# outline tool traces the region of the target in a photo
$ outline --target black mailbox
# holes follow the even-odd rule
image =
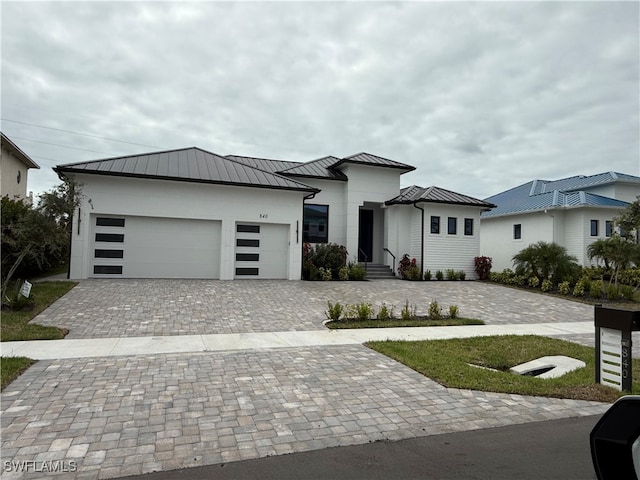
[[[600,305],[595,305],[595,321],[596,333],[595,337],[596,357],[596,382],[613,387],[619,390],[631,391],[632,385],[632,331],[640,331],[640,310],[632,310],[620,308],[604,307]]]

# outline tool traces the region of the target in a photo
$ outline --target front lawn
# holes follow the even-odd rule
[[[68,332],[66,329],[29,323],[32,319],[74,287],[78,283],[67,281],[35,282],[31,290],[30,301],[25,303],[23,308],[15,310],[3,309],[1,317],[0,341],[15,341],[57,339],[63,339]]]
[[[595,383],[595,349],[562,340],[531,335],[520,336],[508,335],[459,339],[420,341],[391,341],[369,342],[367,346],[400,362],[447,387],[516,394],[610,402],[614,401],[624,393]],[[511,367],[548,355],[564,355],[584,361],[587,366],[554,379],[544,379],[513,374],[507,371]],[[633,359],[633,394],[640,394],[640,359]],[[484,369],[476,366],[492,368],[499,371]]]
[[[66,281],[54,281],[50,282],[41,282],[33,284],[29,301],[21,299],[21,308],[15,310],[3,309],[0,319],[0,341],[15,341],[60,339],[66,336],[68,330],[56,327],[33,324],[29,323],[33,318],[74,287],[78,283]],[[0,361],[1,385],[2,390],[31,365],[36,361],[25,357],[2,357]]]

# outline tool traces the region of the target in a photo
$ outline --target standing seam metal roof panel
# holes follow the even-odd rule
[[[274,173],[270,173],[200,149],[194,147],[187,149],[175,150],[138,155],[62,165],[57,166],[54,170],[59,173],[70,172],[79,172],[121,176],[151,177],[168,179],[212,183],[225,183],[237,185],[293,190],[311,192],[319,192],[317,189]],[[141,173],[138,169],[138,161],[143,159],[146,163],[145,173]]]

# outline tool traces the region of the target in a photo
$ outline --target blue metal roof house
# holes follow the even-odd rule
[[[566,247],[569,253],[576,256],[581,264],[587,266],[591,263],[586,254],[587,247],[595,240],[610,237],[613,231],[613,218],[623,210],[640,195],[640,177],[616,172],[606,172],[589,176],[580,175],[552,181],[534,180],[484,199],[497,207],[481,214],[482,234],[480,249],[482,254],[493,258],[493,271],[512,267],[512,257],[528,245],[539,241],[554,242]]]

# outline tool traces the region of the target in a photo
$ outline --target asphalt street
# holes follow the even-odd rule
[[[139,480],[200,480],[259,479],[263,480],[310,479],[331,479],[402,480],[413,479],[436,480],[556,480],[595,480],[589,445],[589,433],[601,416],[582,417],[530,423],[494,428],[416,438],[394,442],[385,441],[353,446],[327,449],[188,469],[159,472],[127,478]]]

